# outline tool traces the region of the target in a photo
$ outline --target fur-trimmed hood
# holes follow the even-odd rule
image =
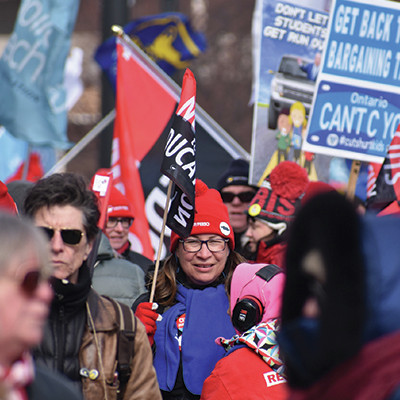
[[[286,256],[286,283],[283,296],[282,315],[282,328],[278,338],[286,364],[289,384],[293,387],[308,387],[333,368],[358,353],[365,344],[400,329],[400,248],[397,244],[400,233],[400,217],[379,217],[368,214],[364,216],[359,215],[352,204],[340,194],[332,192],[319,195],[311,199],[302,207],[290,230]],[[304,272],[304,260],[311,251],[319,253],[325,276],[323,283]],[[310,296],[318,297],[320,313],[318,317],[308,319],[304,315],[304,304]],[[316,282],[319,287],[319,293],[315,293]]]

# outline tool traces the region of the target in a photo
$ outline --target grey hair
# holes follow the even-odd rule
[[[0,272],[2,273],[9,268],[16,260],[31,256],[32,252],[36,253],[42,272],[47,276],[52,275],[52,265],[50,261],[50,253],[49,244],[43,232],[33,224],[30,220],[17,216],[0,212]]]

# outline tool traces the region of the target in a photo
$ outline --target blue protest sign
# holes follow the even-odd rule
[[[400,80],[400,51],[397,50],[400,42],[400,5],[394,2],[380,1],[359,1],[337,0],[333,5],[326,46],[319,75],[317,81],[317,89],[312,108],[307,136],[302,146],[302,150],[369,162],[381,162],[400,122],[400,97],[398,88]]]
[[[278,163],[284,160],[296,161],[303,166],[309,165],[309,176],[314,179],[323,174],[323,158],[309,160],[300,153],[301,133],[307,121],[312,102],[316,81],[320,67],[320,62],[326,36],[329,18],[327,2],[319,0],[310,0],[301,2],[269,0],[256,1],[255,15],[259,16],[253,20],[253,32],[258,32],[254,39],[254,107],[252,135],[252,157],[250,167],[250,182],[260,185],[263,180]],[[298,114],[298,118],[293,118],[294,114]]]

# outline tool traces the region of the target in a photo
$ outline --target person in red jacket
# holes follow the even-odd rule
[[[250,252],[256,252],[257,254],[255,262],[273,264],[283,267],[283,262],[285,247],[285,235],[287,231],[288,224],[293,220],[295,212],[301,204],[301,200],[309,184],[308,176],[306,170],[295,163],[291,161],[283,161],[274,168],[254,197],[250,204],[247,212],[249,221],[249,225],[246,234],[249,240],[247,245]]]
[[[280,322],[279,318],[281,305],[281,300],[285,278],[283,270],[274,265],[241,263],[235,270],[232,277],[230,299],[230,310],[231,318],[237,334],[229,339],[217,338],[216,343],[224,347],[227,352],[226,356],[219,361],[210,375],[204,383],[201,398],[202,400],[269,399],[281,400],[287,398],[287,388],[283,364],[280,358],[276,336]]]

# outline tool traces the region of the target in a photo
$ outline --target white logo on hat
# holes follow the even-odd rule
[[[211,225],[210,224],[209,222],[196,222],[192,225],[195,226],[203,226],[207,227]]]
[[[229,236],[231,232],[229,224],[225,222],[221,222],[219,228],[220,226],[220,230],[223,235],[228,236]]]

